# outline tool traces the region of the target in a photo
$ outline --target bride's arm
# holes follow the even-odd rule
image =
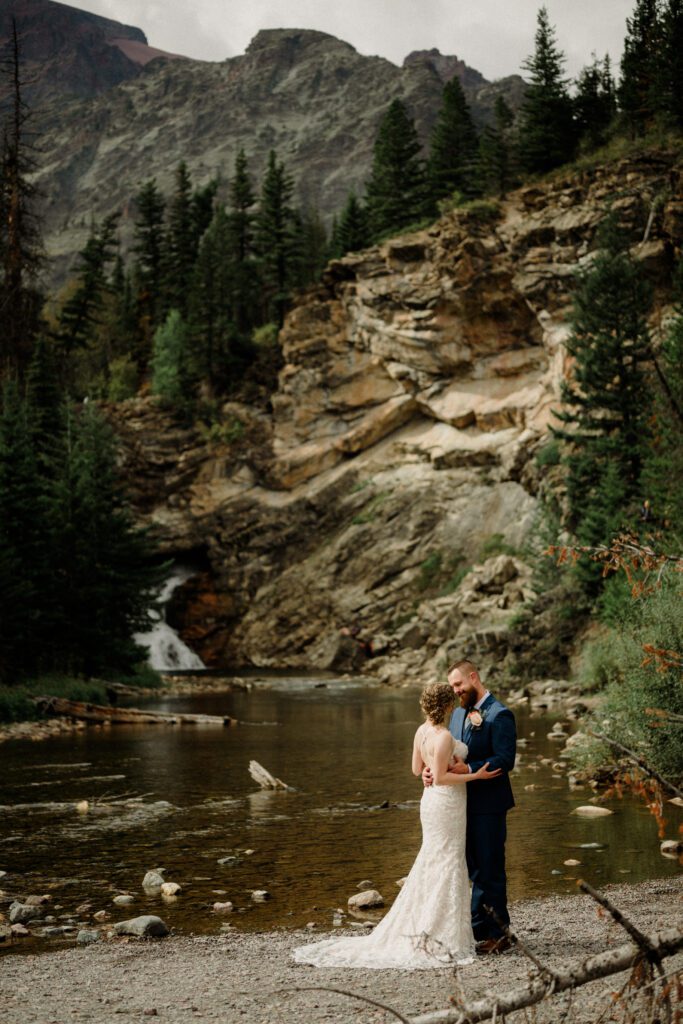
[[[415,776],[420,776],[425,766],[421,753],[421,743],[423,728],[423,726],[419,726],[415,734],[412,755],[412,771]]]
[[[446,733],[439,736],[436,741],[435,748],[433,774],[435,785],[455,785],[477,780],[493,778],[501,774],[501,769],[488,770],[488,764],[483,765],[477,772],[462,774],[456,774],[447,770],[450,762],[453,747],[451,735]]]

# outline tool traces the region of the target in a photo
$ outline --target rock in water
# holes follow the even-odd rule
[[[148,871],[145,875],[142,882],[143,888],[148,889],[160,889],[164,882],[163,876],[164,868],[158,868]]]
[[[100,933],[99,930],[82,929],[77,933],[77,941],[79,945],[87,945],[92,944],[98,941],[100,937]]]
[[[607,816],[615,813],[607,808],[593,805],[583,805],[574,809],[571,813],[581,816],[590,817],[596,817]]]
[[[349,897],[348,902],[348,907],[358,910],[362,910],[384,906],[384,901],[380,893],[376,890],[371,889],[360,892]]]
[[[13,902],[10,907],[9,919],[11,924],[24,924],[30,921],[43,917],[45,913],[44,908],[39,906],[25,905],[17,902]]]
[[[228,901],[229,902],[214,902],[213,907],[214,912],[219,913],[228,913],[233,911],[233,903]]]
[[[135,897],[129,894],[120,894],[113,898],[113,904],[120,906],[124,906],[132,904],[135,902]]]
[[[160,917],[152,915],[144,915],[125,921],[119,922],[114,925],[114,932],[119,935],[131,935],[141,937],[162,937],[168,935],[169,929]]]
[[[164,882],[161,886],[161,892],[162,896],[174,896],[178,893],[182,891],[182,887],[178,883],[172,882]]]

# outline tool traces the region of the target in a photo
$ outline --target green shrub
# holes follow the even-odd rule
[[[269,322],[253,330],[252,339],[253,344],[258,348],[271,348],[276,346],[278,342],[279,330],[277,323]]]
[[[30,698],[38,696],[55,696],[70,700],[100,704],[109,704],[104,681],[79,679],[55,674],[37,678],[25,684],[0,687],[0,720],[5,722],[35,720],[42,716]]]
[[[113,402],[119,402],[134,397],[137,393],[139,374],[138,366],[130,355],[126,354],[112,360],[109,367],[109,381],[107,389],[107,398]]]
[[[590,674],[595,682],[605,686],[604,697],[588,724],[641,755],[652,767],[673,780],[679,780],[683,774],[683,729],[676,723],[654,728],[646,709],[662,709],[683,716],[683,688],[680,668],[664,665],[646,657],[645,645],[672,653],[674,657],[683,658],[683,617],[681,613],[680,580],[664,580],[661,588],[632,602],[628,614],[623,617],[619,625],[610,629],[590,646],[584,660],[584,677]],[[613,760],[613,753],[604,750],[605,759]]]
[[[535,458],[535,462],[538,468],[549,467],[559,465],[561,458],[561,448],[559,440],[555,439],[551,439],[544,444],[537,452]]]
[[[197,425],[197,429],[200,436],[204,442],[210,445],[214,445],[223,444],[230,445],[241,439],[244,433],[244,424],[237,417],[231,417],[226,422],[215,421],[207,424],[200,422]]]

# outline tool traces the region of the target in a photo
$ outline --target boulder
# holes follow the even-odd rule
[[[584,805],[576,808],[570,813],[585,817],[591,817],[595,818],[608,816],[613,814],[614,812],[607,808],[594,805]]]
[[[380,893],[376,890],[370,889],[355,894],[349,897],[348,902],[349,908],[356,910],[364,910],[384,906],[384,900]]]
[[[76,940],[79,945],[90,945],[100,940],[100,931],[95,929],[82,929],[78,931]]]
[[[161,887],[161,895],[167,897],[171,897],[176,895],[180,892],[182,888],[180,884],[173,882],[164,882]]]
[[[113,903],[118,906],[125,906],[133,904],[135,901],[135,897],[129,894],[121,894],[113,897]]]
[[[23,924],[33,920],[36,920],[45,916],[45,911],[44,907],[23,904],[18,902],[13,902],[10,906],[9,919],[12,924],[18,923]]]
[[[163,920],[157,916],[151,915],[144,915],[125,921],[119,922],[114,925],[114,932],[119,935],[128,935],[140,937],[162,937],[168,935],[169,930]]]
[[[158,868],[146,872],[142,882],[143,889],[160,889],[164,882],[163,876],[164,868]]]

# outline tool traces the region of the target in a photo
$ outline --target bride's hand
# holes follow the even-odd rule
[[[424,766],[422,773],[422,779],[424,787],[430,787],[433,783],[433,775],[431,770],[428,766]]]
[[[483,780],[493,779],[503,774],[502,769],[498,768],[489,771],[489,762],[486,762],[479,770],[471,775],[472,779]]]

